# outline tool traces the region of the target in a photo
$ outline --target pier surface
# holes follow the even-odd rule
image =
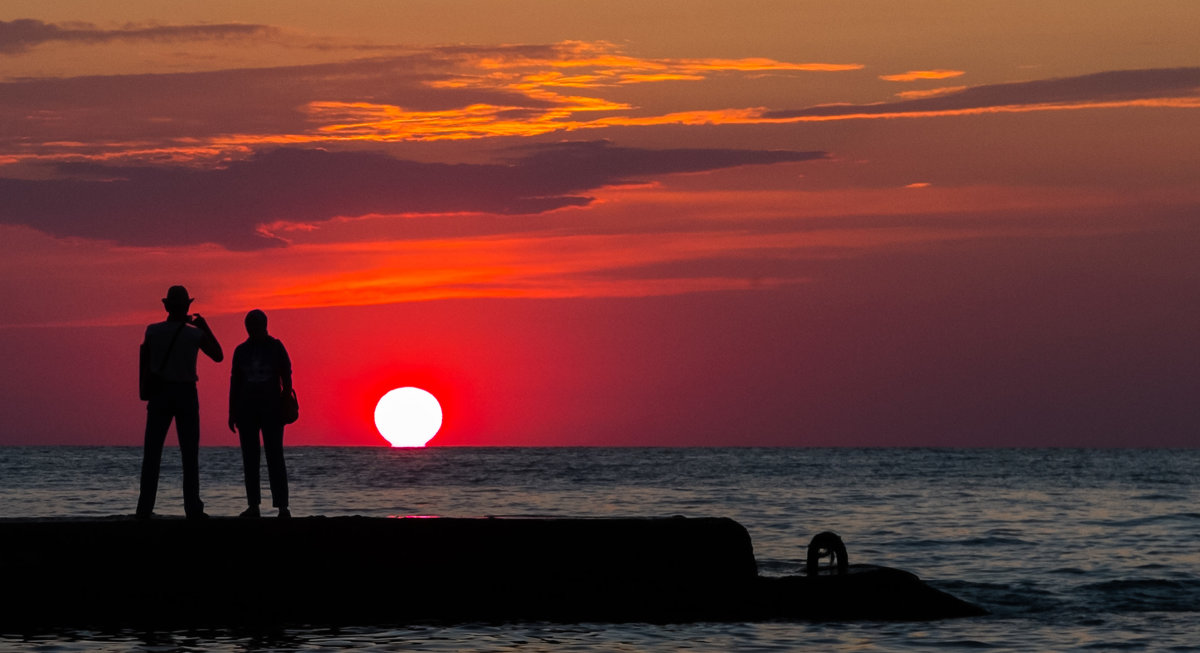
[[[11,608],[0,614],[0,623],[6,630],[69,625],[177,626],[386,623],[523,620],[588,621],[662,621],[793,619],[927,619],[979,614],[979,609],[930,587],[906,571],[859,565],[843,576],[765,578],[758,575],[750,536],[741,524],[726,518],[643,518],[615,519],[503,518],[480,519],[332,517],[185,520],[114,517],[97,519],[0,520],[0,558]]]

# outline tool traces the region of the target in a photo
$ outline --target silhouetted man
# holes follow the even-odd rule
[[[149,394],[139,497],[136,516],[141,519],[150,519],[155,504],[162,451],[170,424],[174,420],[182,459],[184,507],[188,519],[206,518],[199,495],[198,457],[199,437],[199,412],[196,365],[199,350],[216,362],[223,361],[222,349],[206,322],[200,315],[188,315],[188,310],[193,300],[184,286],[172,286],[162,301],[168,314],[166,321],[149,325],[146,330],[144,345],[148,359],[144,364],[162,379]]]
[[[228,427],[238,433],[242,453],[248,508],[239,516],[250,518],[259,517],[261,500],[259,438],[260,430],[266,458],[273,506],[279,509],[279,517],[291,517],[288,505],[288,485],[283,450],[282,398],[293,393],[291,361],[282,342],[267,333],[267,317],[263,311],[256,309],[246,315],[244,324],[249,338],[235,348],[231,372]]]

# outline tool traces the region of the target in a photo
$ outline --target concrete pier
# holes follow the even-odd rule
[[[908,572],[871,566],[852,566],[849,574],[836,576],[760,578],[749,534],[739,523],[726,518],[598,519],[512,518],[479,519],[330,517],[182,520],[115,517],[100,519],[0,520],[0,559],[10,608],[0,613],[0,625],[6,630],[61,626],[175,626],[390,623],[526,620],[587,621],[668,621],[788,619],[929,619],[980,614],[980,609],[930,587]]]

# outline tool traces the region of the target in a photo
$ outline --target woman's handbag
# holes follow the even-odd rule
[[[281,397],[280,410],[280,416],[283,424],[291,424],[297,421],[299,411],[297,395],[293,387],[289,392],[283,393]]]

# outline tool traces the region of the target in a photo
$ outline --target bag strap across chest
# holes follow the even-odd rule
[[[175,343],[186,323],[181,323],[180,325],[174,333],[163,359],[162,360],[156,373],[161,374],[164,369],[173,349]]]

